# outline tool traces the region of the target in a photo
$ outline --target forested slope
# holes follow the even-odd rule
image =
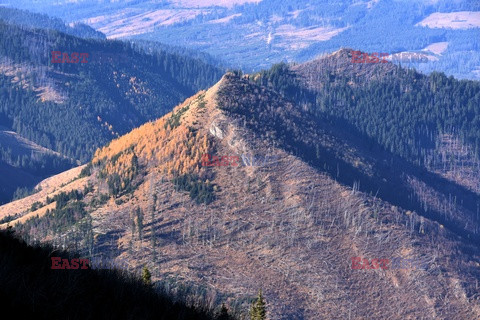
[[[149,53],[128,43],[97,39],[82,39],[53,30],[36,29],[5,23],[0,20],[0,125],[39,145],[60,153],[66,157],[84,162],[90,159],[94,151],[111,140],[148,121],[162,116],[181,101],[201,89],[209,86],[221,76],[222,70],[200,59],[160,50]],[[88,54],[87,62],[71,63],[52,63],[52,51],[66,53],[71,59],[74,52]],[[0,153],[9,159],[6,163],[23,170],[29,165],[9,156],[7,148],[0,145]],[[67,168],[63,166],[50,166],[44,170],[52,174]],[[11,198],[12,192],[2,193],[2,198]],[[26,184],[13,182],[13,189]]]
[[[20,136],[14,132],[0,125],[0,204],[11,200],[11,196],[20,197],[29,193],[34,185],[50,175],[66,170],[76,165],[76,161],[65,157],[58,153],[40,146]]]
[[[65,22],[58,18],[51,17],[45,14],[34,13],[26,10],[21,10],[13,8],[0,7],[0,19],[7,23],[15,24],[33,28],[51,29],[54,30],[75,36],[85,38],[89,38],[106,39],[106,36],[102,33],[82,23],[75,23],[71,25],[67,25]]]
[[[474,81],[458,80],[452,77],[447,77],[442,73],[436,73],[426,76],[411,69],[402,68],[391,64],[352,64],[352,50],[343,49],[330,56],[295,66],[280,64],[255,76],[257,82],[273,88],[288,98],[300,102],[315,118],[326,119],[340,127],[344,125],[360,132],[367,139],[380,145],[385,149],[414,163],[423,165],[429,162],[429,152],[435,148],[438,135],[443,133],[454,134],[474,150],[480,157],[480,82]]]
[[[2,124],[13,129],[23,136],[41,145],[82,161],[87,161],[97,147],[147,121],[161,116],[183,99],[216,80],[221,74],[220,70],[201,61],[162,52],[149,55],[139,52],[130,45],[118,41],[88,40],[77,38],[54,31],[34,30],[26,30],[16,26],[0,23],[0,55],[4,62],[3,66],[14,66],[21,71],[20,76],[0,74],[0,112]],[[88,63],[51,63],[52,57],[51,51],[88,53]],[[38,90],[53,92],[54,99],[45,98],[39,99]]]

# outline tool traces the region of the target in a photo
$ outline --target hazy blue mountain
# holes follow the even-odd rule
[[[203,51],[248,71],[267,68],[274,63],[284,61],[304,62],[323,53],[335,51],[342,47],[348,47],[368,52],[383,52],[392,54],[406,51],[423,52],[429,55],[430,62],[414,65],[418,69],[428,72],[433,70],[442,71],[460,78],[480,79],[480,49],[477,41],[480,37],[479,11],[480,6],[477,1],[462,0],[453,2],[445,0],[433,1],[411,0],[407,1],[387,0],[324,0],[312,2],[305,0],[264,0],[256,2],[241,0],[212,1],[208,0],[199,1],[181,0],[153,2],[144,0],[109,3],[97,1],[79,1],[75,3],[47,1],[38,2],[32,5],[31,1],[8,1],[10,5],[55,15],[70,22],[81,21],[104,33],[109,37],[145,39]]]
[[[99,32],[85,24],[81,23],[73,23],[70,25],[65,24],[65,22],[58,18],[51,17],[45,14],[34,13],[26,10],[21,10],[13,8],[0,7],[0,20],[3,20],[8,23],[20,25],[34,28],[51,29],[79,37],[86,38],[92,38],[105,39],[106,37],[103,33]]]

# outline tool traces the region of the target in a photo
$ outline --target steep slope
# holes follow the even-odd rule
[[[38,144],[83,162],[90,160],[94,151],[112,139],[127,132],[145,122],[162,116],[178,103],[199,90],[211,85],[220,78],[222,71],[200,60],[161,51],[151,54],[147,54],[129,44],[116,41],[81,39],[54,31],[24,28],[0,22],[0,125],[4,125],[26,138]],[[68,63],[74,52],[88,54],[87,62]],[[62,52],[61,60],[66,63],[52,63],[52,51]]]
[[[5,228],[8,226],[9,222],[22,216],[22,221],[34,216],[38,215],[42,216],[46,210],[42,210],[40,213],[36,210],[40,208],[40,204],[49,196],[52,197],[62,192],[70,192],[77,188],[83,187],[85,183],[84,179],[77,179],[85,166],[76,167],[45,179],[36,185],[34,190],[38,191],[33,194],[11,202],[1,206],[0,215],[0,227]],[[13,177],[5,173],[5,178],[11,178],[11,180],[18,179],[22,176],[17,176]],[[16,171],[10,170],[5,172],[11,174]],[[48,210],[52,208],[44,208]]]
[[[479,134],[477,130],[480,111],[480,84],[475,81],[459,81],[437,73],[427,76],[386,63],[374,64],[352,64],[352,49],[343,49],[330,56],[300,65],[292,66],[280,65],[252,77],[258,82],[277,90],[285,97],[302,105],[306,112],[325,127],[329,127],[333,135],[347,139],[361,154],[373,169],[371,177],[363,168],[339,178],[344,184],[353,185],[356,181],[366,191],[407,209],[414,210],[451,228],[460,236],[479,241],[479,188]],[[455,141],[462,146],[462,154],[460,148],[452,149],[452,144],[444,143],[445,139]],[[329,168],[333,173],[335,166]]]
[[[0,204],[6,203],[12,200],[12,196],[14,195],[17,190],[22,191],[21,187],[22,188],[28,188],[23,190],[27,194],[33,185],[38,182],[39,177],[33,175],[18,168],[11,166],[4,162],[0,162]],[[13,181],[17,182],[14,184],[10,183]]]
[[[227,300],[231,310],[245,314],[250,300],[261,287],[266,295],[270,319],[407,319],[472,319],[480,317],[477,282],[480,276],[478,246],[461,239],[450,226],[442,225],[419,213],[396,205],[395,190],[389,202],[365,191],[364,182],[377,183],[395,176],[368,154],[352,133],[336,130],[327,122],[320,122],[305,111],[303,105],[291,102],[275,91],[256,84],[246,77],[228,73],[213,87],[192,97],[161,119],[145,124],[97,151],[93,160],[82,172],[83,178],[75,181],[77,191],[42,200],[40,206],[56,203],[44,216],[19,223],[15,228],[27,239],[48,240],[57,245],[80,250],[86,255],[115,259],[128,259],[134,271],[147,264],[158,283],[174,290],[168,280],[196,287],[196,295],[207,297],[213,304]],[[375,259],[411,258],[425,263],[425,268],[380,269],[360,270],[352,269],[352,257]],[[239,156],[238,165],[206,167],[201,165],[204,153],[221,156]],[[273,160],[253,167],[247,159],[251,155],[272,156]],[[13,205],[4,215],[36,213],[15,212]],[[403,189],[397,194],[403,198]],[[388,180],[383,186],[390,187]]]

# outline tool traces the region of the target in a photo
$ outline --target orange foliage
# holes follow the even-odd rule
[[[199,102],[198,96],[202,93],[186,100],[183,104],[176,107],[172,112],[153,122],[149,122],[135,129],[129,133],[113,141],[107,146],[97,150],[92,163],[100,162],[102,160],[108,160],[105,169],[108,174],[117,173],[123,176],[127,175],[134,155],[138,156],[138,161],[141,166],[146,165],[153,162],[157,164],[157,171],[167,173],[169,179],[176,175],[182,175],[188,173],[200,173],[201,169],[199,165],[201,159],[201,154],[208,153],[209,143],[208,137],[198,131],[194,132],[188,125],[193,122],[191,118],[195,116],[191,109],[181,116],[180,124],[177,128],[164,127],[167,120],[178,110],[186,106],[193,106]],[[119,157],[115,161],[111,161],[113,157]]]

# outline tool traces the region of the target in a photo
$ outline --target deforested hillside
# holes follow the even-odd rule
[[[29,242],[46,241],[66,249],[76,250],[86,257],[128,261],[130,270],[140,270],[145,264],[152,272],[153,280],[166,291],[184,292],[191,301],[208,301],[213,307],[225,302],[231,313],[239,317],[247,315],[252,300],[261,288],[267,301],[267,319],[475,319],[480,317],[478,286],[480,258],[476,239],[479,221],[469,212],[472,199],[460,186],[375,145],[373,154],[357,132],[311,115],[308,105],[287,97],[285,92],[270,85],[260,85],[249,77],[228,72],[216,85],[193,96],[160,119],[147,123],[97,150],[93,159],[72,182],[50,187],[57,190],[55,194],[34,195],[22,200],[22,205],[0,206],[0,219],[9,220],[3,227],[10,225]],[[405,258],[419,263],[421,267],[410,265],[399,268],[378,267],[353,268],[358,257],[374,260]],[[410,188],[415,183],[438,193],[429,193],[428,200],[440,204],[433,208],[417,198]],[[442,206],[445,188],[463,195],[466,200],[449,207]]]
[[[327,57],[299,65],[289,66],[284,64],[278,65],[267,71],[252,76],[255,81],[271,88],[280,93],[283,97],[300,105],[311,118],[330,130],[337,137],[342,136],[357,147],[373,166],[375,177],[347,174],[338,178],[351,186],[356,181],[366,190],[402,207],[416,211],[454,229],[459,236],[479,241],[479,173],[480,163],[478,122],[480,115],[480,84],[476,81],[460,81],[440,73],[427,76],[418,73],[414,70],[401,68],[390,63],[366,64],[352,63],[352,49],[343,49]],[[332,173],[337,169],[330,167]]]

